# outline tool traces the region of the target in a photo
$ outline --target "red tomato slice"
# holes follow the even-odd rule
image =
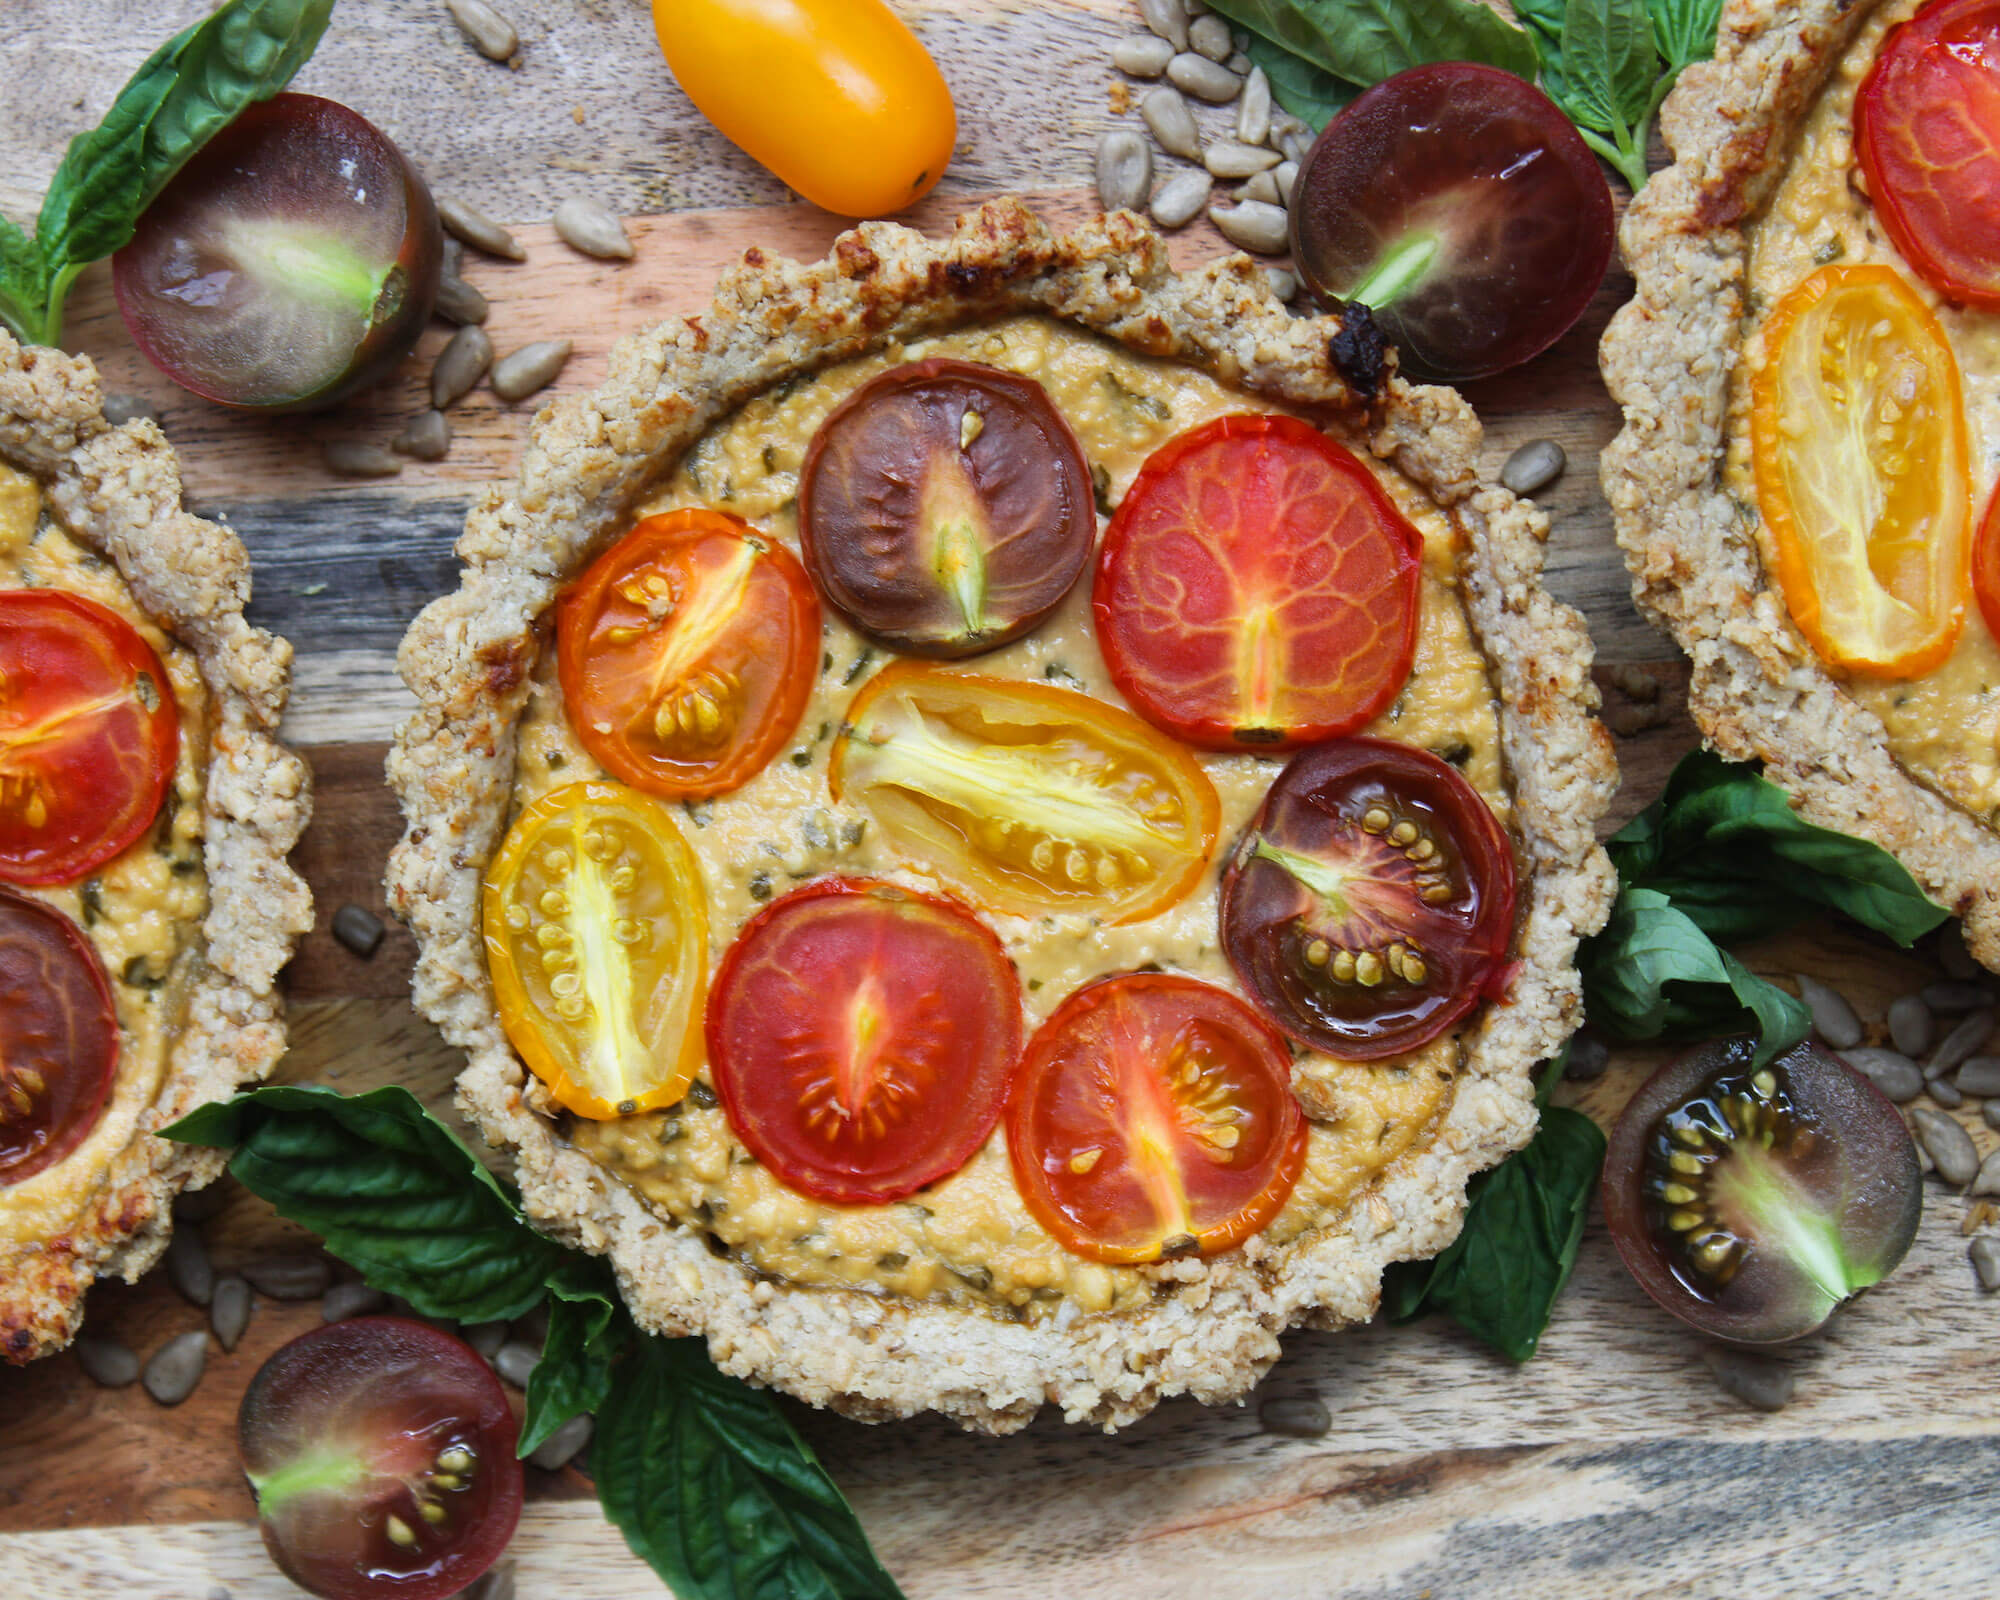
[[[120,1050],[120,1033],[107,977],[88,939],[67,916],[40,901],[0,889],[0,1185],[19,1182],[56,1163],[82,1142],[100,1118],[111,1089]]]
[[[1921,276],[1947,298],[1990,309],[2000,308],[2000,0],[1938,0],[1889,33],[1857,97],[1854,116],[1856,148],[1875,207],[1898,250]]]
[[[635,787],[672,798],[699,799],[740,787],[765,766],[796,728],[817,673],[820,633],[819,604],[804,570],[791,552],[733,515],[702,509],[686,509],[646,519],[597,559],[563,595],[558,610],[558,670],[567,716],[587,750],[607,771]]]
[[[1095,572],[1093,610],[1098,640],[1116,685],[1144,717],[1189,742],[1211,749],[1289,749],[1356,729],[1386,708],[1408,676],[1416,642],[1422,539],[1353,454],[1297,418],[1275,415],[1237,415],[1218,419],[1172,439],[1149,459],[1110,523]]]
[[[158,655],[130,623],[93,601],[62,591],[41,589],[0,592],[0,881],[31,885],[70,883],[119,854],[144,832],[160,809],[177,758],[179,718],[169,679]]]
[[[1016,974],[996,936],[956,904],[873,880],[828,879],[778,899],[751,920],[723,960],[706,1011],[708,1052],[716,1089],[733,1129],[755,1155],[788,1186],[836,1205],[896,1201],[959,1169],[984,1142],[998,1118],[1005,1088],[1021,1052],[1021,1002]]]
[[[1287,1200],[1304,1164],[1307,1128],[1290,1089],[1290,1056],[1281,1037],[1240,1000],[1218,988],[1181,975],[1145,974],[1100,980],[1073,993],[1035,1033],[1007,1103],[1007,1138],[1018,1190],[1032,1213],[1070,1252],[1106,1263],[1134,1263],[1229,1249],[1266,1226]]]

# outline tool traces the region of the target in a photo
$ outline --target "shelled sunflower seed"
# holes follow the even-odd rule
[[[1140,116],[1162,149],[1168,153],[1190,160],[1200,160],[1202,147],[1199,132],[1193,114],[1184,97],[1175,89],[1163,85],[1150,91],[1139,101]]]
[[[1131,130],[1113,130],[1104,134],[1099,141],[1096,165],[1096,180],[1100,203],[1105,210],[1136,209],[1144,206],[1151,189],[1152,163],[1150,146],[1140,134]]]
[[[323,447],[323,460],[328,470],[336,475],[355,478],[381,478],[400,474],[403,464],[392,452],[374,443],[352,440],[330,440]]]
[[[1208,12],[1192,20],[1188,29],[1188,42],[1191,50],[1217,63],[1225,62],[1235,50],[1227,20]]]
[[[211,1303],[216,1279],[215,1271],[199,1231],[193,1227],[184,1226],[176,1229],[165,1252],[164,1263],[169,1281],[175,1290],[194,1306],[205,1307]]]
[[[1276,255],[1286,252],[1289,239],[1288,216],[1283,208],[1254,201],[1244,201],[1233,207],[1211,206],[1209,216],[1225,237],[1242,248],[1259,254]]]
[[[1206,208],[1213,190],[1213,179],[1203,170],[1183,170],[1168,177],[1156,190],[1152,199],[1150,215],[1161,227],[1171,229],[1183,226]]]
[[[1203,154],[1203,165],[1215,177],[1226,180],[1242,180],[1266,173],[1279,163],[1276,154],[1266,149],[1232,140],[1219,140],[1208,145]],[[1275,204],[1275,195],[1270,203]]]
[[[300,1254],[264,1258],[244,1265],[240,1272],[258,1292],[273,1300],[294,1301],[317,1299],[326,1292],[331,1280],[331,1269],[324,1257]]]
[[[1265,268],[1265,276],[1275,298],[1282,302],[1289,302],[1296,296],[1299,286],[1298,280],[1295,274],[1283,268]]]
[[[211,1327],[218,1341],[226,1351],[233,1352],[247,1327],[253,1304],[253,1296],[248,1282],[239,1275],[225,1274],[217,1280],[209,1309]]]
[[[1567,465],[1566,454],[1559,443],[1551,439],[1537,439],[1524,444],[1511,453],[1502,466],[1500,476],[1502,485],[1515,495],[1530,496],[1546,487],[1560,477]],[[1859,1043],[1861,1035],[1857,1021],[1852,1037],[1846,1040],[1847,1045]]]
[[[1922,1091],[1924,1082],[1922,1073],[1913,1060],[1897,1051],[1879,1047],[1859,1046],[1840,1052],[1842,1059],[1866,1077],[1891,1101],[1901,1104],[1912,1100]]]
[[[489,255],[517,262],[526,260],[526,251],[506,229],[472,205],[455,197],[441,196],[436,201],[441,223],[451,233],[466,244]]]
[[[526,398],[551,384],[571,357],[573,343],[567,339],[538,341],[516,349],[493,363],[490,376],[491,387],[502,400],[512,403]]]
[[[106,394],[102,401],[102,413],[107,423],[114,427],[120,427],[128,422],[142,418],[156,421],[156,414],[148,402],[141,397],[127,394]]]
[[[559,204],[553,215],[553,225],[559,237],[577,251],[594,258],[624,260],[632,259],[634,251],[622,219],[607,206],[592,197],[572,196]]]
[[[1923,1054],[1933,1042],[1935,1033],[1935,1018],[1930,1008],[1918,994],[1899,996],[1889,1005],[1886,1019],[1891,1041],[1898,1050],[1914,1058]]]
[[[1169,82],[1179,89],[1211,104],[1222,104],[1234,100],[1242,89],[1244,80],[1220,63],[1191,51],[1176,56],[1169,62],[1166,73]]]
[[[1176,51],[1186,50],[1189,43],[1189,19],[1186,6],[1179,0],[1139,0],[1139,10],[1148,28],[1156,35],[1172,43]]]
[[[392,450],[416,459],[431,461],[442,459],[448,452],[453,435],[449,420],[439,409],[427,409],[411,418],[391,443]],[[363,908],[343,906],[336,914],[333,930],[336,938],[357,954],[370,955],[381,942],[383,930],[379,920]],[[360,911],[369,922],[361,923],[350,917],[344,926],[341,916],[351,911]]]
[[[141,1375],[143,1386],[156,1402],[164,1406],[178,1405],[192,1394],[204,1372],[209,1334],[204,1328],[176,1336],[160,1347],[147,1361]]]
[[[1298,161],[1289,158],[1280,162],[1272,174],[1279,192],[1279,202],[1289,209],[1293,203],[1298,173]]]
[[[1154,34],[1148,33],[1129,37],[1120,41],[1113,51],[1113,63],[1122,71],[1132,76],[1149,79],[1161,77],[1176,52],[1171,42]]]
[[[1255,174],[1245,182],[1241,192],[1243,198],[1270,204],[1281,204],[1280,193],[1276,177],[1272,171],[1262,171]]]
[[[1974,1240],[1967,1251],[1981,1289],[1990,1293],[2000,1289],[2000,1234],[1985,1234]]]
[[[1983,1098],[2000,1096],[2000,1056],[1986,1055],[1975,1055],[1966,1059],[1958,1068],[1954,1081],[1961,1092]]]
[[[495,62],[508,63],[519,50],[519,34],[511,23],[484,0],[445,0],[446,9],[465,36],[484,57]]]
[[[432,369],[431,390],[433,407],[441,411],[465,395],[484,377],[494,361],[494,348],[490,337],[477,324],[460,327],[440,353]]]
[[[1278,1436],[1298,1438],[1319,1438],[1330,1431],[1332,1421],[1328,1407],[1317,1398],[1308,1397],[1277,1397],[1264,1401],[1259,1408],[1259,1423],[1261,1431]]]
[[[1926,1078],[1936,1078],[1954,1070],[1964,1061],[1981,1050],[1993,1033],[1996,1022],[1996,1011],[1983,1008],[1967,1013],[1947,1034],[1923,1065]],[[1938,1009],[1933,1002],[1932,1010]]]
[[[594,1431],[594,1422],[589,1413],[580,1413],[555,1429],[527,1458],[530,1464],[546,1472],[560,1471],[588,1445]]]
[[[457,325],[483,324],[490,313],[490,305],[483,293],[455,273],[445,273],[441,275],[434,309],[436,314]]]
[[[380,1311],[387,1305],[387,1296],[359,1279],[336,1284],[329,1288],[321,1300],[323,1322],[332,1323]]]
[[[1807,974],[1794,974],[1800,998],[1807,1006],[1814,1027],[1824,1042],[1834,1050],[1844,1050],[1860,1044],[1864,1036],[1863,1026],[1848,1001],[1832,987]]]
[[[492,1364],[503,1379],[517,1388],[524,1389],[541,1358],[541,1352],[537,1346],[520,1340],[509,1340],[500,1347],[493,1358]]]
[[[100,1386],[114,1388],[128,1386],[139,1378],[141,1367],[138,1356],[125,1344],[116,1338],[84,1334],[74,1342],[72,1349],[79,1364],[87,1376]]]
[[[1913,1130],[1920,1145],[1933,1162],[1938,1175],[1954,1187],[1962,1187],[1971,1183],[1979,1171],[1980,1164],[1976,1147],[1970,1135],[1957,1120],[1941,1112],[1920,1106],[1912,1108],[1910,1115]]]
[[[2000,1196],[2000,1148],[1996,1148],[1982,1162],[1972,1182],[1970,1193],[1976,1196]]]
[[[1781,1361],[1749,1351],[1717,1346],[1704,1350],[1703,1356],[1718,1384],[1725,1392],[1755,1409],[1772,1413],[1781,1409],[1793,1398],[1795,1384],[1791,1368]]]
[[[1245,79],[1236,117],[1236,137],[1246,144],[1263,145],[1268,138],[1271,124],[1272,96],[1268,77],[1261,68],[1252,67]]]

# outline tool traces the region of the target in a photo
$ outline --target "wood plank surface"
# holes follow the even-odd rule
[[[1695,1340],[1642,1297],[1592,1218],[1577,1271],[1535,1362],[1517,1369],[1445,1324],[1299,1336],[1248,1406],[1207,1409],[1182,1400],[1110,1438],[1043,1420],[1009,1440],[974,1439],[933,1418],[877,1429],[792,1407],[911,1596],[1104,1596],[1851,1596],[1992,1591],[2000,1488],[2000,1299],[1978,1294],[1964,1255],[1970,1202],[1931,1181],[1917,1246],[1896,1276],[1783,1359],[1799,1392],[1778,1415],[1750,1412],[1715,1386]],[[417,608],[457,580],[451,547],[470,494],[515,463],[530,412],[479,392],[454,409],[450,457],[365,486],[326,475],[316,449],[328,437],[386,439],[420,405],[440,326],[387,384],[324,419],[243,419],[185,396],[150,371],[122,334],[100,266],[74,294],[67,342],[97,358],[109,388],[149,400],[184,459],[190,502],[238,528],[256,560],[255,616],[299,650],[290,734],[315,768],[318,816],[296,859],[316,889],[319,919],[287,976],[293,1044],[279,1076],[349,1088],[403,1081],[447,1115],[455,1058],[407,1003],[411,942],[399,928],[365,961],[330,938],[331,913],[347,902],[382,912],[381,864],[401,825],[380,776],[386,740],[410,703],[394,672],[394,647]],[[331,34],[296,86],[347,101],[385,126],[435,181],[516,227],[527,263],[469,261],[500,346],[572,336],[578,348],[555,393],[590,386],[619,334],[705,304],[715,275],[751,244],[812,257],[840,228],[735,153],[685,102],[660,64],[640,0],[506,0],[525,42],[516,70],[478,59],[434,0],[342,0]],[[212,1347],[205,1382],[178,1410],[91,1384],[69,1356],[0,1375],[0,1596],[265,1597],[297,1594],[263,1555],[232,1451],[233,1410],[257,1362],[319,1313],[264,1301],[233,1355]],[[1086,215],[1095,138],[1123,122],[1108,46],[1138,25],[1130,0],[896,0],[938,57],[959,98],[960,148],[941,190],[907,219],[934,230],[979,195],[1023,191],[1057,221]],[[1671,646],[1634,614],[1595,476],[1595,454],[1618,424],[1596,375],[1596,337],[1631,286],[1615,271],[1580,326],[1530,367],[1468,388],[1487,425],[1490,464],[1529,437],[1558,438],[1571,466],[1550,491],[1549,587],[1589,616],[1627,780],[1613,822],[1638,810],[1693,739]],[[0,9],[0,82],[37,89],[0,94],[0,211],[30,217],[62,149],[158,40],[207,9],[202,0],[8,0]],[[630,1557],[575,1470],[538,1475],[514,1553],[522,1597],[658,1595],[659,1581]],[[1809,970],[1844,988],[1878,1032],[1888,1001],[1929,976],[1923,963],[1841,930],[1812,930],[1746,953],[1773,978]],[[90,1322],[146,1352],[203,1320],[158,1277],[93,1293]],[[556,242],[545,218],[570,193],[590,193],[633,217],[634,263],[592,263]],[[299,1235],[239,1189],[204,1230],[222,1266],[297,1246]],[[1259,1430],[1258,1401],[1316,1395],[1335,1419],[1323,1440],[1278,1439]],[[1660,1053],[1625,1051],[1601,1080],[1560,1095],[1607,1122]],[[1606,664],[1643,664],[1663,686],[1651,710],[1619,691]],[[1174,237],[1176,260],[1195,263],[1223,248],[1204,223]]]

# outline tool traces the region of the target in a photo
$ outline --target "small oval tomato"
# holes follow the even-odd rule
[[[822,1201],[850,1205],[892,1202],[954,1172],[983,1144],[999,1116],[1003,1094],[1021,1051],[1021,998],[1014,969],[995,935],[957,905],[871,880],[832,879],[807,886],[767,906],[746,926],[719,968],[707,1015],[707,1041],[716,1090],[737,1136],[788,1186]]]
[[[79,1145],[100,1119],[115,1077],[121,1038],[108,980],[89,940],[66,915],[38,900],[0,889],[0,1186],[19,1182],[56,1163]]]
[[[1408,676],[1417,634],[1422,539],[1353,454],[1298,419],[1275,414],[1221,417],[1175,438],[1151,456],[1116,512],[1100,552],[1092,597],[1097,637],[1115,683],[1144,717],[1189,741],[1213,749],[1290,749],[1359,728],[1389,704]]]
[[[1084,567],[1096,530],[1091,473],[1073,431],[1038,383],[1021,375],[969,362],[939,358],[896,367],[870,380],[831,413],[816,433],[802,467],[799,495],[801,542],[807,564],[827,598],[861,631],[894,650],[954,659],[991,650],[1025,634],[1057,607]]]
[[[1384,740],[1350,737],[1301,752],[1281,773],[1239,844],[1224,880],[1220,914],[1223,943],[1235,972],[1266,1016],[1301,1044],[1349,1060],[1373,1060],[1419,1048],[1504,982],[1516,895],[1515,868],[1507,835],[1482,799],[1451,766],[1425,752]]]
[[[1888,33],[1857,96],[1854,111],[1855,146],[1875,208],[1900,253],[1926,281],[1951,300],[2000,310],[2000,0],[1937,0]]]
[[[262,1534],[273,1559],[294,1582],[328,1600],[439,1600],[471,1584],[497,1560],[516,1529],[523,1499],[523,1470],[516,1456],[517,1426],[506,1395],[491,1367],[464,1341],[413,1319],[381,1316],[350,1319],[316,1329],[277,1349],[252,1379],[238,1410],[238,1450],[257,1503]]]
[[[178,754],[179,714],[166,671],[155,651],[130,623],[94,601],[64,591],[37,589],[0,593],[0,880],[31,886],[72,882],[125,850],[151,824],[162,803]]]
[[[482,886],[484,938],[501,1019],[511,1043],[560,1104],[580,1116],[603,1120],[678,1102],[701,1061],[699,1029],[707,961],[707,897],[698,862],[662,803],[616,785],[592,781],[556,789],[527,807],[506,834]]]
[[[738,787],[763,768],[795,729],[816,677],[820,632],[819,609],[808,578],[792,553],[731,514],[687,508],[646,519],[604,553],[564,592],[557,610],[558,670],[567,718],[588,750],[610,773],[637,787],[673,798],[700,799]]]
[[[883,0],[654,0],[653,13],[660,47],[680,87],[725,136],[809,201],[837,214],[862,218],[886,215],[911,205],[935,185],[952,156],[957,124],[951,93],[924,47]]]
[[[1220,807],[1213,785],[1190,754],[1127,713],[1074,691],[899,662],[880,673],[857,694],[833,747],[827,778],[836,801],[850,795],[868,809],[895,850],[988,908],[1025,915],[1056,911],[1090,911],[1118,923],[1140,920],[1178,901],[1193,888],[1215,845]]]
[[[1291,1058],[1281,1038],[1240,1000],[1211,985],[1177,975],[1147,974],[1103,979],[1073,993],[1032,1038],[1007,1105],[1007,1139],[1018,1191],[1033,1214],[1066,1249],[1090,1259],[1114,1263],[1146,1262],[1193,1252],[1210,1254],[1233,1247],[1268,1224],[1286,1202],[1303,1166],[1307,1129],[1290,1089]]]
[[[1793,621],[1826,662],[1859,674],[1889,678],[1917,677],[1947,660],[1961,632],[1967,587],[1970,504],[1967,434],[1958,364],[1934,316],[1902,277],[1884,265],[1822,267],[1783,298],[1766,322],[1764,364],[1752,374],[1751,437],[1759,509],[1774,538],[1778,580]]]
[[[1996,639],[2000,639],[2000,484],[1996,484],[1994,492],[1988,499],[1974,543],[1972,562],[1972,578],[1975,595],[1984,621]]]

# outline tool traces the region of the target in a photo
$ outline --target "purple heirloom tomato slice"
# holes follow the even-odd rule
[[[115,1076],[121,1037],[108,980],[89,940],[66,915],[37,900],[0,888],[0,1187],[22,1181],[58,1162],[84,1140],[100,1118]]]

